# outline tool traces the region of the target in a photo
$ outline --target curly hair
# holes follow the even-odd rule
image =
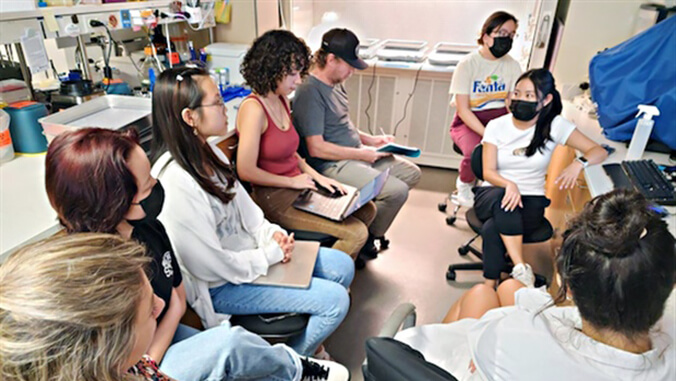
[[[270,30],[256,39],[246,54],[241,65],[240,71],[247,84],[258,94],[263,95],[276,90],[278,82],[294,71],[299,71],[302,77],[307,75],[312,53],[303,40],[286,30]]]

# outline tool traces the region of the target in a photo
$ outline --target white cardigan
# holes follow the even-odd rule
[[[166,151],[153,166],[151,174],[160,180],[165,190],[165,201],[159,219],[166,228],[179,263],[185,282],[187,301],[200,317],[204,326],[208,328],[218,325],[230,316],[215,313],[208,288],[228,283],[248,283],[267,273],[268,267],[283,260],[283,252],[272,236],[277,231],[287,234],[282,228],[267,221],[262,211],[253,201],[239,182],[230,190],[236,194],[231,202],[238,213],[233,213],[233,207],[225,204],[220,200],[204,191],[194,179],[173,160],[170,153]],[[226,237],[221,234],[223,224],[239,223],[250,236],[246,237],[231,235]],[[228,163],[228,159],[217,146],[210,145],[215,154],[223,161]],[[239,217],[239,221],[230,221]]]

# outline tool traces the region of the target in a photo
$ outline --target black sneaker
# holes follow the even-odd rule
[[[366,260],[376,259],[379,251],[374,242],[375,239],[370,233],[366,242],[360,251],[359,256]]]
[[[366,265],[366,261],[360,256],[358,256],[354,262],[356,271],[357,270],[362,270]]]
[[[321,380],[334,381],[346,381],[350,379],[350,373],[346,367],[336,362],[332,361],[321,360],[305,358],[301,357],[302,371],[301,381],[317,381]]]

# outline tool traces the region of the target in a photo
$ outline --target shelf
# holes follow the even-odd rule
[[[129,2],[120,3],[90,4],[71,6],[37,8],[37,10],[0,13],[0,22],[5,21],[14,21],[39,18],[42,18],[45,12],[50,13],[56,17],[62,16],[79,15],[91,13],[95,13],[117,11],[125,9],[140,9],[153,8],[168,7],[172,0],[155,0],[151,1]]]

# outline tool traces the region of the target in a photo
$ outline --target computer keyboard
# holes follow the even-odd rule
[[[616,189],[617,188],[634,189],[642,193],[649,201],[664,205],[676,205],[676,192],[672,183],[668,180],[664,174],[652,160],[637,160],[635,161],[624,161],[620,164],[607,164],[603,165],[604,170],[611,178]]]

